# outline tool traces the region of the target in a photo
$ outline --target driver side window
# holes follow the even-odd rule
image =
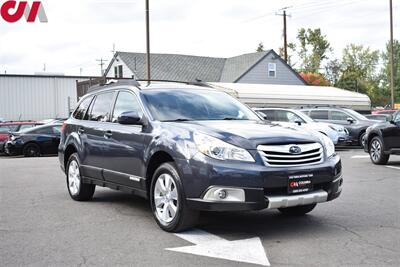
[[[400,111],[397,111],[395,114],[393,121],[394,119],[394,122],[400,122]]]
[[[122,113],[130,111],[136,111],[140,117],[141,116],[143,115],[140,105],[136,97],[131,93],[124,91],[120,91],[117,98],[114,109],[112,118],[112,122],[114,123],[118,122],[118,118]]]

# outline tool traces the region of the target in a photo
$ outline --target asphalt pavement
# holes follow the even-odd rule
[[[202,213],[198,228],[188,232],[187,237],[163,232],[154,221],[147,201],[125,193],[97,187],[93,200],[89,202],[77,202],[70,199],[66,188],[65,177],[61,171],[56,157],[28,158],[14,158],[0,157],[0,266],[193,266],[258,266],[238,261],[240,250],[250,254],[255,251],[266,256],[271,266],[400,266],[400,156],[392,156],[388,166],[375,166],[361,149],[338,151],[343,160],[344,184],[342,195],[334,201],[320,204],[309,215],[302,217],[286,217],[275,211],[212,213]],[[201,249],[195,243],[202,241],[211,249],[204,251],[215,257],[200,256],[189,253]],[[185,253],[166,249],[188,247]],[[252,240],[247,243],[234,242],[240,240]],[[225,244],[231,244],[224,248],[219,248]]]

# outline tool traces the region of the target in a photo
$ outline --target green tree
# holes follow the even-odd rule
[[[386,50],[381,53],[381,58],[383,63],[383,67],[380,74],[381,78],[380,90],[384,98],[383,101],[386,101],[386,104],[389,104],[391,101],[391,85],[390,87],[391,79],[391,71],[390,58],[391,54],[390,45],[389,41],[386,46]],[[398,40],[394,40],[394,86],[395,100],[398,104],[400,101],[400,43]]]
[[[300,69],[301,72],[310,73],[319,73],[321,68],[322,61],[328,58],[327,54],[332,51],[330,44],[327,39],[325,35],[322,34],[320,29],[307,29],[301,28],[298,32],[297,39],[299,42],[297,54],[301,62]]]
[[[291,42],[287,44],[288,62],[286,63],[292,67],[296,66],[295,65],[295,63],[293,61],[293,55],[295,52],[296,48],[296,44]],[[279,53],[278,53],[280,57],[284,59],[284,49],[283,47],[279,47]]]
[[[255,50],[258,52],[264,52],[265,50],[264,46],[262,42],[261,41],[258,45],[257,49]]]
[[[369,47],[365,47],[362,45],[349,44],[343,51],[341,63],[341,74],[340,78],[336,84],[338,87],[366,94],[368,94],[374,106],[381,103],[381,96],[378,89],[380,82],[379,74],[376,69],[379,61],[379,51],[370,49]]]
[[[330,82],[332,86],[336,86],[340,78],[341,74],[341,62],[339,59],[335,59],[328,62],[325,67],[325,75],[326,79]]]

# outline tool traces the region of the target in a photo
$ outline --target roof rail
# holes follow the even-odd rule
[[[183,81],[169,80],[157,80],[154,79],[150,80],[150,83],[153,82],[162,82],[169,83],[167,82],[174,83],[179,83],[183,84],[192,85],[198,86],[207,87],[211,88],[212,86],[208,84],[207,83],[200,80],[196,79],[196,81],[190,81],[192,82],[187,81]],[[139,81],[146,82],[149,80],[136,80]]]
[[[88,89],[88,93],[96,91],[103,89],[105,89],[111,86],[125,85],[129,85],[137,87],[139,90],[140,88],[140,84],[137,80],[133,79],[129,79],[119,80],[114,79],[110,80],[105,83],[101,83],[98,85],[93,86]]]

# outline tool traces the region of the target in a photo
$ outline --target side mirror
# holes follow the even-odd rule
[[[295,123],[300,126],[302,125],[302,122],[299,120],[295,120]]]
[[[350,117],[346,119],[348,120],[347,121],[351,124],[355,123],[354,122],[354,119]]]
[[[120,114],[120,115],[118,118],[118,123],[124,125],[143,125],[142,117],[135,111],[128,111]]]
[[[257,111],[256,110],[257,115],[264,120],[268,120],[268,118],[264,113]]]

